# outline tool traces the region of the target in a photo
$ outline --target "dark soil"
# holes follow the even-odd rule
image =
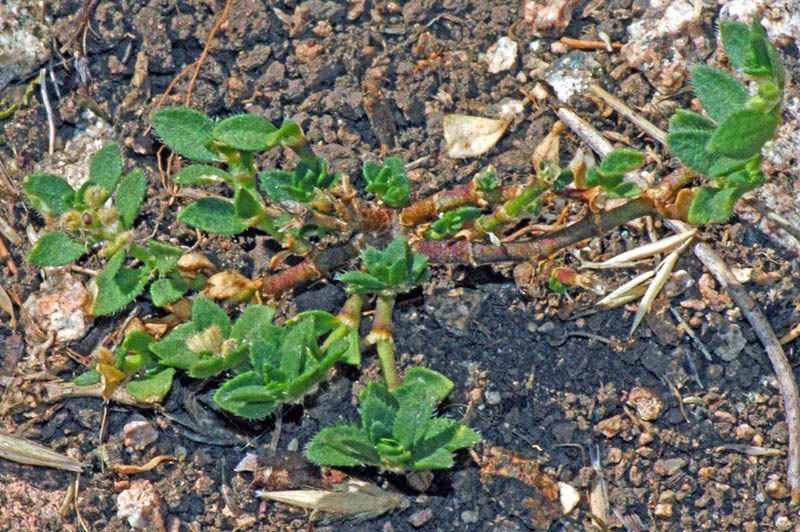
[[[595,296],[577,292],[566,298],[541,288],[523,295],[505,267],[436,267],[433,282],[398,301],[394,326],[400,369],[421,364],[446,374],[456,385],[443,411],[481,432],[478,458],[496,445],[538,461],[540,474],[575,486],[583,498],[576,511],[552,521],[552,530],[591,530],[589,498],[598,477],[590,458],[599,452],[614,527],[629,530],[800,530],[799,508],[790,504],[785,487],[787,430],[771,367],[750,327],[713,283],[702,283],[702,265],[687,252],[675,268],[685,270],[692,286],[660,301],[632,338],[627,337],[636,305],[588,314]],[[633,0],[598,2],[590,17],[580,16],[587,3],[579,2],[567,29],[537,38],[518,1],[455,0],[392,2],[363,2],[233,0],[193,86],[191,106],[217,118],[248,111],[280,123],[285,117],[297,121],[333,171],[358,176],[363,159],[380,157],[382,148],[408,162],[427,157],[410,175],[418,198],[467,179],[491,162],[506,183],[522,182],[532,170],[529,156],[557,119],[548,106],[530,107],[488,154],[474,161],[449,159],[442,148],[442,117],[453,111],[491,117],[503,98],[522,99],[536,81],[529,75],[538,62],[554,63],[560,58],[550,47],[562,35],[593,40],[603,31],[615,42],[625,42],[627,28],[648,11]],[[85,397],[47,405],[35,395],[40,380],[72,379],[99,340],[120,327],[126,314],[96,320],[83,339],[46,350],[48,373],[30,351],[43,340],[25,334],[24,319],[13,329],[4,315],[0,330],[2,429],[72,455],[89,464],[80,480],[78,508],[90,531],[130,530],[126,519],[117,515],[119,494],[137,481],[148,480],[164,502],[160,511],[169,531],[305,530],[306,512],[256,498],[249,473],[232,472],[246,453],[267,447],[275,422],[247,423],[216,413],[210,398],[215,383],[203,387],[189,378],[178,380],[161,408],[148,411],[108,404],[104,444],[109,463],[141,464],[162,453],[183,458],[133,476],[103,468],[98,445],[105,404]],[[189,247],[198,235],[174,220],[186,198],[173,199],[163,186],[148,117],[176,75],[198,59],[224,5],[215,1],[99,0],[90,15],[90,31],[52,61],[61,96],[54,104],[59,149],[85,125],[84,105],[90,95],[109,120],[129,162],[148,169],[152,181],[138,233]],[[359,469],[351,474],[408,495],[411,507],[368,520],[317,522],[316,529],[366,531],[526,530],[556,506],[533,488],[482,478],[479,465],[464,451],[453,470],[438,472],[422,495],[405,478]],[[779,337],[798,322],[800,261],[753,226],[735,217],[730,223],[702,232],[733,268],[753,268],[749,288]],[[73,509],[58,513],[74,474],[0,461],[0,530],[82,530]],[[375,357],[369,352],[360,371],[343,368],[302,405],[284,412],[279,449],[306,445],[321,426],[357,419],[356,389],[379,373]],[[0,153],[17,186],[35,162],[47,157],[47,116],[37,98],[7,123]],[[231,239],[203,234],[199,249],[219,266],[262,276],[273,250],[261,235],[248,233]],[[639,108],[657,96],[651,83],[631,68],[620,80],[608,75],[625,62],[618,54],[591,50],[607,89]],[[339,285],[323,282],[300,288],[279,303],[283,317],[310,307],[336,312],[345,298]],[[583,255],[599,261],[649,241],[644,223],[627,226],[586,244]],[[635,147],[662,150],[633,126],[586,99],[573,103],[597,128],[629,139]],[[3,286],[23,301],[41,285],[40,271],[24,262],[29,245],[9,249],[20,272],[2,266]],[[57,49],[77,30],[84,1],[45,2]],[[503,35],[521,44],[514,68],[491,76],[480,56]],[[123,444],[123,425],[141,416],[158,430],[158,440],[139,451]],[[29,223],[40,230],[43,220],[21,202],[5,196],[0,213],[22,235]],[[713,355],[708,361],[672,317],[670,303],[694,329]],[[176,82],[163,105],[183,105],[193,68]],[[604,282],[615,287],[654,263],[637,270],[600,270]],[[90,84],[84,88],[71,64],[81,52],[87,58]],[[634,398],[643,392],[657,407],[656,415],[644,420]],[[746,343],[737,356],[725,361],[717,353],[740,335]],[[564,164],[581,144],[567,133],[560,148]],[[713,42],[716,10],[704,10],[702,29]],[[777,449],[777,455],[748,456],[746,445]],[[287,161],[283,153],[271,153],[258,164],[280,166]],[[797,54],[785,47],[790,72],[798,72]],[[143,301],[138,307],[141,318],[160,312]],[[519,489],[529,489],[534,503],[516,501]],[[665,129],[668,113],[648,117]],[[96,257],[79,265],[100,269]],[[660,237],[669,233],[656,222],[654,231]],[[681,94],[677,103],[688,106],[689,94]],[[557,259],[578,265],[567,252]]]

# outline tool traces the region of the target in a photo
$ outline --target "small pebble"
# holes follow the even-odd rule
[[[124,425],[122,434],[124,445],[135,450],[140,451],[157,440],[158,436],[157,432],[153,426],[144,418],[138,415],[133,417]]]
[[[470,511],[465,511],[461,513],[461,519],[464,524],[469,524],[478,522],[478,516],[479,516],[478,512],[473,510],[468,510]]]
[[[792,529],[792,521],[788,517],[784,516],[778,516],[775,520],[775,526],[776,530],[781,531],[787,531]]]
[[[164,503],[150,482],[146,480],[137,480],[132,482],[130,488],[120,493],[117,499],[118,517],[126,518],[131,528],[139,532],[165,532],[165,526],[162,514]]]
[[[501,396],[499,392],[493,391],[486,391],[485,394],[486,402],[491,405],[498,405],[501,401]]]
[[[790,493],[788,487],[778,479],[773,477],[768,480],[764,487],[765,492],[774,499],[782,499],[788,497]]]
[[[414,513],[408,519],[411,525],[416,528],[420,528],[426,523],[433,517],[433,513],[431,509],[425,509]]]
[[[672,516],[673,512],[673,505],[670,503],[660,503],[655,505],[654,512],[654,516],[662,518],[668,518]]]
[[[664,476],[671,476],[687,465],[688,461],[684,458],[674,458],[670,459],[662,459],[655,462],[652,469],[658,474]]]
[[[664,408],[663,402],[656,393],[646,388],[638,387],[634,387],[630,392],[627,400],[627,404],[634,407],[640,419],[647,421],[652,421],[657,419],[660,415]]]
[[[616,415],[601,421],[595,425],[594,430],[595,432],[603,435],[609,439],[617,435],[622,429],[622,415]]]

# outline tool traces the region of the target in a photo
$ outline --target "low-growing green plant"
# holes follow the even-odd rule
[[[265,418],[280,404],[298,402],[320,382],[336,361],[356,358],[351,350],[353,346],[346,334],[336,337],[331,333],[321,347],[318,340],[329,333],[340,331],[337,317],[321,311],[302,313],[282,327],[271,323],[276,309],[262,305],[249,305],[233,323],[224,310],[205,296],[199,295],[194,300],[191,311],[191,320],[179,326],[158,341],[141,329],[129,332],[114,356],[114,368],[119,374],[119,382],[130,376],[125,388],[131,396],[143,402],[159,401],[169,391],[176,369],[183,370],[191,377],[201,379],[214,377],[225,371],[234,370],[236,375],[224,383],[214,395],[215,402],[222,408],[244,418]],[[78,384],[93,384],[100,380],[100,375],[114,372],[101,366],[91,370],[79,377]]]
[[[719,30],[731,65],[753,82],[755,92],[724,71],[703,65],[692,68],[692,82],[705,114],[680,109],[671,119],[667,145],[685,166],[644,191],[624,180],[625,175],[646,163],[643,153],[629,149],[613,150],[593,168],[569,170],[544,162],[524,184],[504,184],[492,171],[480,172],[471,181],[416,199],[400,158],[364,162],[361,172],[367,184],[361,195],[346,176],[330,173],[297,124],[287,121],[278,128],[262,117],[244,114],[217,121],[198,111],[178,107],[160,109],[151,116],[156,135],[174,152],[192,161],[172,178],[180,186],[226,185],[228,197],[207,197],[189,203],[178,213],[178,221],[204,231],[230,236],[249,230],[265,232],[283,248],[270,260],[271,274],[242,283],[245,299],[235,290],[212,290],[219,282],[181,269],[182,249],[155,241],[135,241],[133,229],[148,183],[138,170],[123,177],[120,150],[110,145],[93,157],[89,182],[77,191],[55,175],[33,174],[23,186],[34,207],[58,220],[59,228],[42,236],[28,257],[34,265],[66,265],[96,246],[108,262],[93,281],[95,316],[121,310],[150,284],[150,297],[155,305],[168,305],[205,285],[205,293],[239,303],[253,295],[271,299],[306,282],[323,277],[343,282],[350,296],[338,316],[319,311],[303,312],[280,326],[272,323],[274,309],[260,305],[246,306],[234,323],[223,309],[204,296],[195,296],[190,320],[157,340],[139,330],[128,334],[116,353],[104,354],[96,369],[80,379],[125,382],[129,393],[141,400],[161,400],[179,369],[198,379],[232,375],[213,396],[221,408],[247,418],[264,418],[283,403],[298,402],[322,380],[337,361],[359,364],[362,352],[359,331],[362,309],[375,297],[375,311],[371,330],[362,343],[376,346],[384,383],[371,383],[362,395],[362,425],[324,429],[309,446],[309,458],[333,465],[370,464],[396,471],[450,466],[453,450],[477,442],[477,435],[463,425],[432,415],[435,407],[453,387],[445,377],[420,368],[409,370],[401,384],[394,357],[392,315],[396,296],[428,280],[428,264],[528,263],[536,278],[562,294],[573,286],[596,287],[591,278],[549,259],[560,250],[646,215],[676,218],[696,224],[726,221],[741,195],[765,182],[761,151],[780,123],[785,75],[780,59],[757,20],[751,27],[723,21]],[[552,196],[586,203],[590,212],[582,220],[537,237],[510,233],[537,216]],[[291,168],[258,170],[259,152],[283,148],[295,153]],[[628,200],[613,209],[603,210],[606,198]],[[714,186],[690,187],[696,180],[708,177]],[[294,264],[278,269],[294,254]]]
[[[724,21],[720,23],[720,32],[730,64],[756,83],[756,92],[751,95],[746,86],[728,73],[708,65],[697,65],[690,70],[694,90],[708,116],[685,110],[678,110],[670,120],[667,144],[686,166],[713,179],[715,187],[705,186],[696,191],[686,219],[694,224],[726,221],[732,215],[734,203],[745,193],[766,182],[767,177],[760,168],[762,159],[761,149],[774,135],[781,118],[785,72],[778,53],[768,41],[764,29],[756,19],[751,28],[739,23]]]
[[[453,451],[473,445],[481,438],[475,431],[456,421],[435,415],[436,406],[448,396],[454,384],[441,374],[425,368],[415,367],[408,370],[401,385],[390,391],[382,384],[372,381],[359,395],[361,410],[361,423],[357,425],[341,425],[324,428],[315,436],[306,449],[306,455],[312,462],[330,466],[376,466],[384,470],[403,472],[408,471],[448,468],[454,464]]]

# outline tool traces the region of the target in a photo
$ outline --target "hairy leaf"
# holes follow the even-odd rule
[[[41,236],[36,244],[28,255],[28,259],[31,264],[44,267],[61,266],[74,262],[84,254],[86,250],[84,245],[74,240],[66,233],[62,231],[54,231]]]
[[[105,146],[92,156],[90,163],[90,180],[91,182],[104,188],[109,196],[113,194],[117,186],[120,177],[122,173],[122,158],[120,150],[116,144],[112,143]]]
[[[247,229],[247,225],[237,216],[235,207],[232,202],[216,198],[203,198],[192,203],[182,210],[178,217],[180,221],[198,229],[218,234],[227,235],[240,233]]]
[[[153,304],[157,306],[164,306],[179,300],[185,294],[188,289],[187,283],[185,281],[168,278],[162,278],[154,281],[150,287],[150,293]]]
[[[140,402],[149,403],[153,403],[160,402],[170,390],[175,372],[175,368],[162,368],[158,370],[144,375],[128,383],[126,387],[127,392]]]
[[[701,173],[708,175],[712,167],[719,157],[707,151],[706,146],[712,135],[712,132],[701,130],[681,130],[667,135],[667,144],[672,152],[680,159],[683,164]]]
[[[201,332],[207,329],[213,325],[217,325],[224,338],[229,338],[231,330],[231,322],[226,312],[209,298],[203,295],[199,295],[194,298],[192,309],[192,322],[195,326],[197,331]]]
[[[269,149],[271,145],[267,144],[267,135],[277,131],[276,127],[266,119],[252,114],[243,114],[230,117],[217,123],[213,130],[213,135],[215,139],[237,149],[247,151],[257,151]]]
[[[75,192],[69,184],[62,178],[49,174],[40,173],[28,175],[23,183],[23,189],[31,202],[36,209],[43,213],[59,216],[73,207],[75,196]]]
[[[367,464],[377,465],[380,459],[373,447],[366,432],[360,428],[352,425],[341,425],[322,429],[312,440],[306,449],[306,457],[314,463],[339,467],[355,466]]]
[[[669,121],[669,132],[672,133],[683,130],[697,130],[713,132],[716,127],[714,122],[703,116],[690,110],[678,109],[672,116]]]
[[[747,66],[751,58],[750,39],[750,29],[745,24],[729,21],[722,21],[719,25],[720,32],[727,57],[731,64],[738,70],[744,70]]]
[[[221,161],[220,157],[207,148],[214,140],[212,133],[214,126],[213,121],[206,115],[196,110],[180,107],[161,108],[152,114],[152,120],[153,126],[162,142],[175,152],[194,161],[208,163]]]
[[[703,107],[712,119],[719,123],[723,121],[730,113],[744,109],[750,94],[743,84],[722,70],[705,65],[699,65],[691,68],[691,77],[695,93],[700,100]]]
[[[773,137],[780,118],[772,113],[766,114],[750,109],[744,109],[728,115],[712,136],[709,142],[708,149],[715,153],[735,159],[748,159],[759,153],[764,143]]]
[[[147,187],[147,181],[143,173],[139,170],[134,170],[125,176],[120,182],[116,197],[116,204],[120,221],[125,229],[131,229],[134,220],[138,214],[146,193]]]

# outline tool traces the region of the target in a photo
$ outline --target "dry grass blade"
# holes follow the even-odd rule
[[[784,345],[792,341],[797,338],[800,334],[800,323],[796,324],[787,334],[780,338],[780,345]]]
[[[317,511],[356,518],[373,517],[391,511],[406,500],[403,495],[383,490],[372,483],[350,479],[334,490],[300,490],[278,491],[256,491],[257,496],[279,502],[312,510],[312,520]]]
[[[0,433],[0,457],[23,464],[43,466],[75,472],[81,472],[85,464],[67,456],[57,453],[39,444],[20,438]]]
[[[751,456],[779,456],[785,454],[779,449],[762,447],[760,446],[756,446],[737,444],[728,444],[719,446],[714,449],[714,452],[734,451]]]
[[[599,264],[607,266],[633,261],[649,257],[661,252],[665,252],[683,243],[697,234],[697,228],[692,230],[667,237],[652,243],[646,244],[620,254],[607,260]]]
[[[655,275],[656,270],[650,270],[652,271],[645,272],[636,276],[613,291],[596,303],[596,306],[608,307],[613,302],[621,298],[634,289],[638,287],[643,283],[651,278]]]
[[[629,335],[632,336],[645,315],[650,309],[653,302],[661,290],[671,274],[682,250],[684,250],[688,241],[667,256],[658,269],[657,274],[645,293],[637,309]]]
[[[0,217],[0,234],[6,238],[10,242],[15,245],[22,245],[22,238],[1,215]]]

